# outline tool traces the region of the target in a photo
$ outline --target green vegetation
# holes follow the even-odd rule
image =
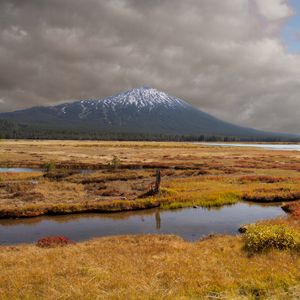
[[[43,165],[43,169],[47,170],[45,171],[47,172],[51,172],[55,171],[56,167],[55,163],[54,162],[51,162],[47,163]]]
[[[117,155],[113,155],[113,157],[109,164],[108,163],[108,167],[114,170],[115,170],[119,168],[121,164],[121,160],[120,159]]]
[[[272,249],[285,250],[291,250],[300,251],[300,233],[295,229],[283,224],[279,225],[263,224],[255,224],[247,226],[246,232],[244,236],[245,249],[251,252],[260,252]]]
[[[241,197],[237,193],[231,192],[217,192],[209,194],[200,195],[196,196],[195,194],[191,193],[189,194],[185,193],[184,196],[177,193],[173,193],[158,199],[161,204],[161,208],[168,209],[174,209],[187,207],[198,206],[210,208],[211,207],[217,207],[234,204],[241,200]]]
[[[275,137],[269,137],[263,136],[259,137],[251,136],[235,136],[213,135],[178,135],[156,134],[137,133],[115,132],[111,132],[98,130],[77,128],[71,129],[70,128],[62,129],[44,127],[32,126],[25,124],[20,124],[10,121],[0,119],[0,136],[6,139],[33,139],[56,140],[93,140],[138,141],[206,141],[210,142],[219,141],[229,142],[246,141],[253,142],[257,141],[272,142],[298,141],[300,140],[295,138]]]

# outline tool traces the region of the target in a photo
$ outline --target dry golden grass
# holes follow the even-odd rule
[[[67,213],[79,211],[112,211],[147,208],[159,205],[164,208],[174,208],[199,205],[207,207],[235,203],[242,199],[250,201],[271,202],[292,201],[300,198],[300,152],[274,151],[249,148],[248,149],[213,147],[183,143],[127,142],[48,141],[0,141],[0,166],[16,166],[39,167],[51,162],[58,168],[45,177],[40,173],[12,174],[0,174],[0,213],[1,217],[16,216],[34,216],[47,213]],[[154,181],[156,168],[162,169],[162,191],[159,195],[143,200],[139,198],[149,190]],[[84,168],[99,169],[94,174],[77,174],[68,170],[76,168]],[[115,154],[122,163],[117,170],[107,167]]]
[[[247,168],[265,169],[300,170],[300,153],[296,151],[276,151],[251,148],[236,148],[213,147],[201,145],[196,145],[188,143],[162,142],[111,142],[79,141],[15,141],[5,140],[0,142],[0,166],[40,166],[51,161],[58,165],[92,167],[97,168],[106,164],[111,161],[113,155],[117,155],[121,160],[123,165],[144,166],[165,166],[192,167],[208,169],[218,169],[222,172],[243,169],[245,172]]]
[[[250,256],[242,250],[242,242],[239,238],[231,237],[214,237],[201,242],[191,243],[185,242],[180,238],[172,236],[148,236],[140,236],[103,238],[75,245],[52,249],[42,249],[35,246],[28,246],[6,247],[0,248],[0,299],[7,299],[300,299],[300,257],[284,251],[272,251],[266,254]]]

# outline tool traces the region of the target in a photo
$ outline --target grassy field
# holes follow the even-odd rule
[[[108,212],[159,207],[163,209],[193,206],[219,206],[236,203],[241,200],[249,201],[285,203],[285,210],[291,214],[289,218],[266,221],[249,228],[243,236],[211,236],[194,243],[185,242],[180,237],[163,235],[130,236],[102,238],[63,247],[41,248],[35,245],[0,246],[0,299],[300,299],[300,176],[300,152],[274,151],[250,148],[227,148],[178,143],[46,141],[0,141],[0,167],[17,167],[48,168],[48,172],[16,173],[0,173],[0,217],[28,217],[46,214],[59,214],[83,212]],[[144,196],[154,185],[156,169],[161,169],[162,181],[160,193],[150,197]],[[80,169],[95,170],[91,173],[81,173]]]
[[[300,198],[300,152],[294,152],[265,150],[249,148],[231,148],[213,147],[183,143],[123,142],[50,141],[0,141],[0,167],[17,167],[48,168],[49,172],[45,175],[41,172],[29,173],[0,173],[0,218],[15,217],[25,217],[82,212],[107,212],[142,209],[155,207],[170,208],[197,206],[209,207],[235,203],[240,200],[263,202],[273,202],[294,201]],[[156,169],[161,169],[162,179],[161,192],[153,197],[143,197],[154,185]],[[94,170],[94,172],[81,174],[80,170]]]
[[[4,247],[0,248],[0,299],[7,299],[300,299],[300,255],[285,251],[272,250],[262,254],[249,255],[243,248],[243,242],[241,238],[224,236],[210,238],[194,243],[188,243],[175,236],[132,236],[104,238],[64,247],[46,249],[30,246]]]

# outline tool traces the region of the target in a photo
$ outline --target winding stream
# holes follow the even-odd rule
[[[280,207],[245,203],[241,202],[231,206],[225,206],[221,208],[206,209],[204,208],[191,208],[175,210],[164,210],[154,209],[142,211],[107,214],[88,214],[48,217],[42,217],[26,219],[10,220],[0,220],[0,245],[10,244],[29,243],[36,242],[39,238],[52,235],[64,235],[75,241],[81,241],[96,237],[106,236],[136,234],[176,234],[189,241],[194,241],[210,233],[229,234],[238,234],[238,229],[240,225],[254,222],[258,220],[273,218],[286,215]]]
[[[274,218],[287,215],[279,206],[270,205],[254,204],[241,202],[234,205],[208,209],[204,208],[189,208],[177,210],[164,210],[154,209],[141,211],[106,214],[84,214],[63,216],[47,217],[13,220],[0,220],[0,245],[27,243],[35,242],[42,237],[53,235],[64,235],[75,241],[81,241],[96,237],[118,235],[141,234],[176,234],[189,241],[194,241],[204,236],[212,233],[225,234],[238,234],[238,228],[242,225],[258,221],[258,220]],[[268,148],[282,150],[300,150],[300,145],[286,145],[232,144],[211,143],[212,146],[234,146]],[[0,168],[0,172],[41,172],[41,169],[21,168]],[[86,170],[81,170],[82,173],[88,173],[94,171]],[[204,143],[206,146],[210,143]]]

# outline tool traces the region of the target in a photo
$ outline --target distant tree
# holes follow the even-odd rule
[[[115,170],[119,168],[121,164],[121,160],[120,159],[117,155],[113,155],[113,157],[109,164],[108,165],[110,168]]]
[[[45,169],[47,173],[49,173],[55,171],[56,167],[55,163],[51,162],[44,164],[43,168]]]

